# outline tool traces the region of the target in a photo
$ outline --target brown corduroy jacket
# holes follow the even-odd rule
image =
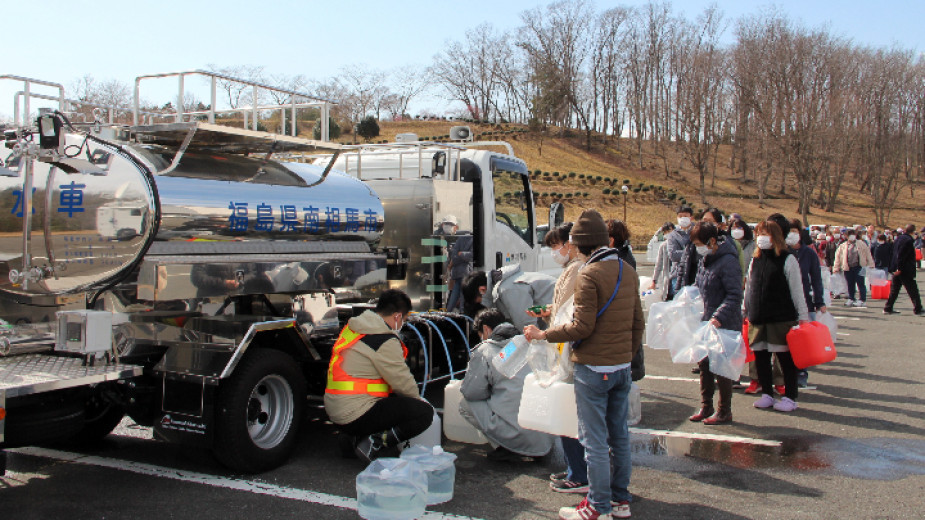
[[[574,298],[575,308],[572,322],[546,330],[547,341],[553,343],[582,341],[573,349],[571,358],[573,362],[588,365],[608,366],[630,363],[636,350],[642,343],[645,324],[639,294],[639,281],[637,273],[629,264],[623,261],[623,273],[620,288],[610,305],[598,319],[597,314],[610,298],[619,277],[619,264],[615,250],[612,255],[600,250],[591,255],[591,259],[603,257],[603,259],[584,265],[579,272]]]

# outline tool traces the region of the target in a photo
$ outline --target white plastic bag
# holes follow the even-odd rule
[[[846,296],[848,293],[848,288],[846,280],[843,273],[839,272],[831,276],[831,290],[834,297],[842,296]]]
[[[701,323],[698,317],[689,316],[678,320],[669,330],[667,342],[673,363],[686,364],[697,363],[708,355],[706,343],[697,336]]]
[[[736,381],[740,376],[745,363],[746,353],[741,332],[718,328],[707,322],[698,332],[708,351],[708,359],[711,373]]]
[[[868,268],[867,273],[866,280],[871,287],[876,286],[883,286],[887,285],[888,281],[888,273],[884,270],[880,269]]]
[[[661,243],[657,235],[654,235],[647,245],[647,250],[646,255],[647,261],[653,263],[657,261],[658,250]]]
[[[830,331],[831,337],[833,344],[837,343],[837,332],[838,328],[837,323],[833,316],[827,312],[825,313],[817,312],[815,321],[821,323],[827,327]]]

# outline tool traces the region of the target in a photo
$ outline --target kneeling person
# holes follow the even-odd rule
[[[434,411],[431,405],[421,399],[416,383],[405,361],[407,350],[401,341],[398,332],[412,307],[410,299],[403,291],[387,290],[381,294],[375,308],[350,319],[334,345],[329,366],[324,402],[327,415],[344,432],[357,438],[355,448],[358,455],[367,461],[377,458],[384,448],[393,448],[425,431],[432,423]]]
[[[526,366],[513,378],[508,379],[493,367],[491,360],[519,331],[505,319],[504,315],[497,309],[487,309],[478,314],[475,320],[475,326],[482,341],[473,353],[464,379],[461,385],[461,392],[464,398],[460,403],[460,413],[469,422],[483,433],[496,448],[488,457],[494,460],[515,460],[521,456],[538,457],[547,454],[552,447],[553,435],[521,428],[517,420],[525,376],[530,373],[530,367]]]

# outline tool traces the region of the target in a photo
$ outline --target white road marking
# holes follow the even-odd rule
[[[697,433],[693,433],[665,430],[656,430],[630,427],[628,432],[638,434],[669,437],[684,438],[699,440],[709,440],[734,443],[742,443],[773,447],[780,447],[782,443],[778,441],[737,436]]]
[[[357,499],[295,488],[291,488],[257,481],[230,478],[164,467],[136,462],[35,447],[26,447],[7,450],[13,453],[118,470],[137,474],[187,482],[306,502],[357,511]],[[438,520],[460,520],[464,519],[479,520],[474,518],[437,512],[426,512],[422,518]]]
[[[699,378],[695,378],[677,377],[666,376],[646,375],[644,379],[660,380],[673,381],[679,381],[700,382]]]
[[[835,319],[840,320],[845,320],[860,321],[860,318],[854,317],[837,316],[833,316]]]
[[[846,333],[838,332],[837,335],[842,336],[848,336],[852,335],[850,333]]]

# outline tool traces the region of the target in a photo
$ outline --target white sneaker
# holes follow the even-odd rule
[[[855,307],[862,308],[866,308],[866,302],[861,300],[858,300],[853,303],[854,308]]]
[[[854,306],[854,300],[848,299],[844,302],[844,306],[846,307],[850,307]]]

